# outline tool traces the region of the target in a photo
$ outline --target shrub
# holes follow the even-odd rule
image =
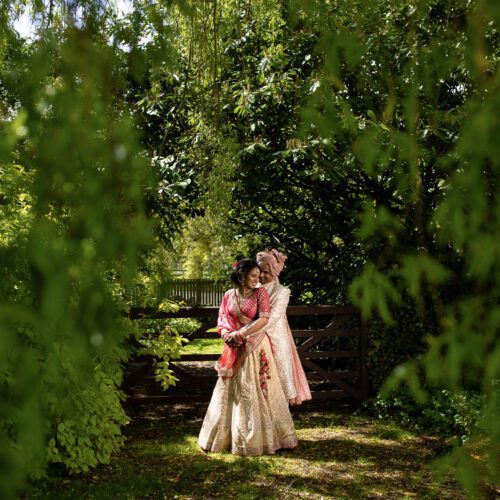
[[[161,328],[158,334],[154,336],[150,336],[146,333],[139,341],[142,346],[138,351],[138,355],[150,355],[154,357],[155,373],[155,379],[161,383],[163,389],[167,389],[171,385],[175,385],[177,380],[169,366],[170,360],[179,358],[181,349],[187,340],[181,337],[181,334],[191,332],[199,328],[200,322],[190,318],[172,318],[174,319],[163,320],[163,325],[161,325],[161,320],[150,320],[144,323],[145,332],[153,332]]]
[[[100,463],[109,463],[111,454],[122,446],[124,439],[121,432],[121,427],[128,423],[128,418],[122,407],[123,394],[119,388],[123,371],[116,359],[96,359],[94,373],[85,381],[77,376],[71,363],[63,363],[59,382],[64,381],[65,388],[59,387],[57,398],[53,391],[48,390],[45,399],[51,423],[47,451],[47,458],[50,463],[62,463],[71,474],[86,471]],[[65,397],[60,397],[63,392]]]
[[[386,393],[382,391],[373,399],[367,403],[366,408],[379,418],[392,420],[405,427],[415,430],[445,437],[455,436],[463,443],[476,431],[480,416],[485,403],[485,397],[473,391],[464,391],[456,393],[446,389],[434,388],[428,389],[429,398],[425,404],[417,402],[406,385],[402,385]]]

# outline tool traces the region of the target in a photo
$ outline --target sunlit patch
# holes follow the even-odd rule
[[[198,445],[197,439],[202,417],[206,409],[205,405],[179,405],[152,406],[140,413],[140,420],[128,428],[129,438],[123,451],[115,455],[109,466],[102,466],[92,484],[108,495],[120,497],[121,485],[127,485],[127,496],[162,495],[169,498],[218,497],[223,483],[225,495],[235,497],[261,498],[265,497],[280,498],[385,498],[389,497],[406,498],[461,498],[461,492],[457,483],[447,478],[445,488],[436,480],[430,464],[444,443],[436,438],[412,434],[396,426],[374,419],[354,415],[348,411],[314,411],[298,410],[295,420],[298,425],[299,446],[294,450],[256,457],[242,457],[228,453],[204,453]],[[63,488],[73,497],[86,496],[85,481],[70,479]],[[145,474],[150,479],[145,483],[142,478]]]

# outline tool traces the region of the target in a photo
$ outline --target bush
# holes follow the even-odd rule
[[[173,318],[166,320],[150,320],[144,321],[141,327],[145,333],[143,338],[138,341],[142,346],[138,351],[138,355],[150,355],[154,357],[155,375],[155,379],[160,382],[164,390],[170,386],[175,384],[177,380],[169,366],[171,359],[178,359],[183,345],[188,341],[180,335],[194,331],[201,326],[200,322],[191,318]],[[159,332],[153,336],[149,334]]]
[[[463,391],[459,393],[454,393],[449,390],[436,388],[428,389],[429,398],[425,404],[417,402],[406,385],[401,385],[387,393],[381,392],[373,399],[367,403],[366,408],[380,419],[390,419],[405,427],[415,430],[445,437],[456,436],[462,444],[477,430],[477,425],[486,400],[484,396],[472,391]]]
[[[89,379],[85,381],[78,377],[70,363],[63,364],[60,382],[64,379],[66,396],[63,400],[59,392],[56,398],[55,393],[48,391],[46,401],[51,423],[47,452],[47,458],[49,463],[62,463],[71,474],[86,471],[100,463],[109,463],[111,454],[117,451],[123,444],[124,439],[121,432],[121,427],[129,422],[121,404],[123,395],[119,388],[123,372],[116,359],[96,360],[94,373],[89,375]]]

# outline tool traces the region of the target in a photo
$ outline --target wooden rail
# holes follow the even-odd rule
[[[310,382],[313,399],[327,399],[345,397],[361,401],[368,397],[367,348],[367,329],[358,309],[352,306],[330,305],[316,306],[289,306],[287,312],[300,359]],[[217,378],[215,370],[210,370],[208,375],[201,375],[190,373],[189,364],[204,362],[214,362],[220,355],[208,354],[184,354],[180,359],[171,361],[170,366],[179,380],[180,390],[168,391],[164,396],[158,395],[155,399],[164,397],[176,402],[209,400]],[[202,326],[196,330],[185,335],[190,340],[212,338],[219,338],[218,333],[208,331],[216,326],[218,307],[185,307],[174,313],[161,311],[149,308],[133,308],[128,315],[133,320],[148,319],[195,318],[202,322]],[[312,327],[293,329],[293,323],[299,321],[303,324],[306,317]],[[327,324],[321,327],[316,326],[320,321]],[[344,366],[339,366],[340,360],[344,361]],[[340,346],[343,341],[347,347]],[[334,344],[339,344],[337,349]]]

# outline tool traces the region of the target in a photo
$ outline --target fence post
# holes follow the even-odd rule
[[[202,303],[202,298],[201,294],[203,283],[201,280],[197,280],[199,281],[195,281],[195,287],[196,295],[195,304],[197,305],[201,305]]]
[[[368,344],[368,331],[367,322],[362,316],[360,311],[360,318],[361,336],[360,341],[361,343],[360,348],[361,378],[361,382],[360,386],[362,399],[365,400],[368,398],[368,371],[367,366]]]

